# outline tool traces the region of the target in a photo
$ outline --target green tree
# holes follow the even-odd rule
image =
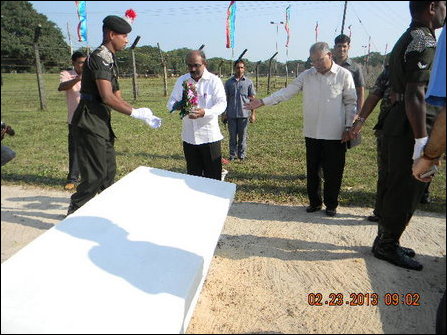
[[[1,43],[2,71],[8,71],[15,70],[19,72],[24,72],[33,70],[35,62],[33,44],[35,29],[39,24],[42,26],[39,42],[39,50],[41,61],[43,66],[43,70],[59,71],[61,67],[70,65],[70,49],[68,45],[65,41],[62,33],[58,27],[44,15],[37,13],[28,1],[1,1]]]

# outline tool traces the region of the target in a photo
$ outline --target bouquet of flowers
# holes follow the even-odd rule
[[[185,80],[182,85],[183,87],[182,100],[175,103],[172,110],[170,111],[171,113],[176,110],[180,110],[180,117],[182,118],[193,111],[193,108],[198,106],[199,98],[196,88],[195,84],[187,80]]]

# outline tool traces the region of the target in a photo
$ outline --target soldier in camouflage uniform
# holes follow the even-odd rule
[[[78,158],[81,177],[81,182],[72,196],[67,215],[71,214],[100,192],[113,184],[116,171],[116,160],[114,146],[115,136],[111,126],[111,109],[139,119],[154,128],[160,126],[160,119],[153,116],[152,111],[148,108],[135,109],[121,98],[120,88],[118,81],[118,70],[115,56],[115,52],[123,49],[128,42],[127,35],[132,29],[129,22],[119,16],[107,16],[103,21],[103,43],[87,59],[84,68],[81,84],[81,100],[74,114],[72,121],[76,143],[78,144]]]
[[[412,22],[410,26],[397,42],[392,50],[390,58],[390,70],[391,96],[394,103],[383,120],[383,142],[381,146],[381,163],[384,168],[385,188],[383,192],[378,233],[373,245],[373,252],[375,257],[407,269],[422,270],[423,266],[413,258],[415,254],[414,250],[400,247],[399,240],[411,218],[424,190],[425,184],[413,178],[412,173],[413,159],[420,157],[423,148],[427,140],[428,128],[432,125],[436,114],[426,110],[424,95],[428,82],[436,44],[435,29],[441,28],[445,20],[446,8],[445,1],[410,1],[410,10],[412,18]]]

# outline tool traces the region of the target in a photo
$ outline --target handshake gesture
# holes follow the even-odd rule
[[[152,128],[159,128],[161,125],[161,119],[153,115],[153,114],[150,108],[141,108],[135,109],[134,107],[130,116],[135,117],[133,118],[139,119],[143,121]]]

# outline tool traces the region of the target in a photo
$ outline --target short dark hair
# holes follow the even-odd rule
[[[245,61],[241,60],[243,59],[239,59],[235,61],[233,65],[234,69],[235,68],[237,64],[242,63],[244,66],[245,68],[246,64]]]
[[[339,35],[335,38],[334,43],[335,45],[339,43],[346,43],[350,44],[351,40],[350,37],[344,34],[341,34]]]
[[[84,52],[80,51],[77,51],[72,54],[71,59],[72,61],[76,61],[79,58],[86,58],[87,56]]]
[[[428,8],[433,1],[409,1],[409,5],[410,13],[412,18],[416,17],[422,13]],[[438,2],[440,1],[436,1],[434,2]]]

